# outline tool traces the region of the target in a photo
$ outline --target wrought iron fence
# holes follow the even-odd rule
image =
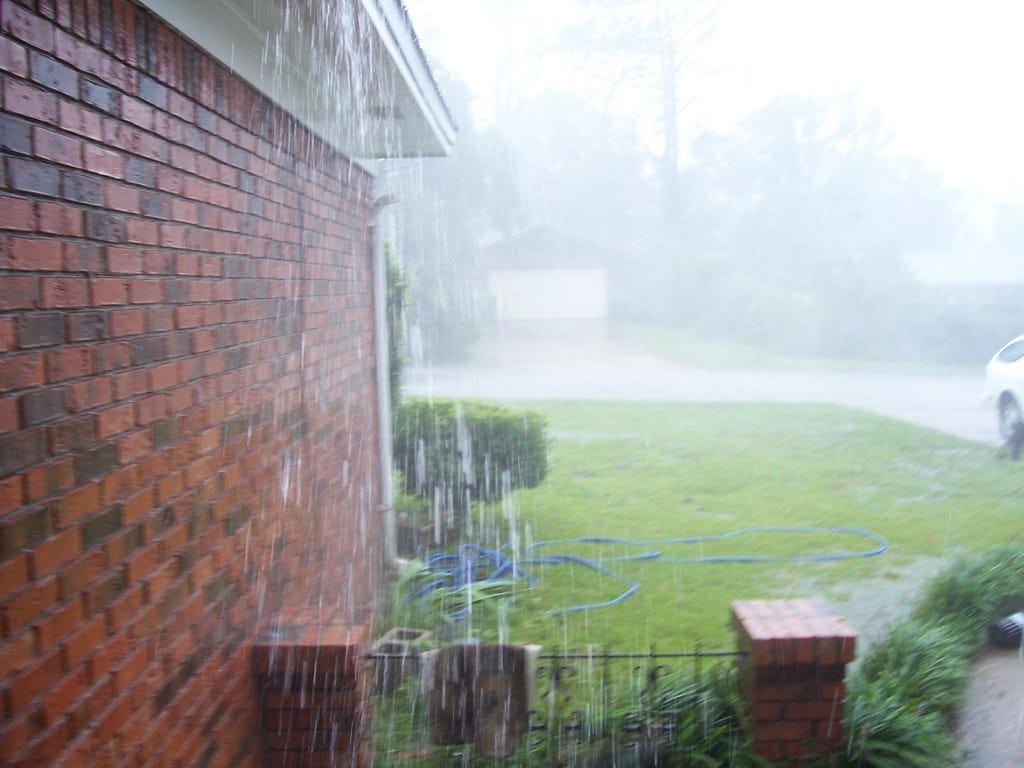
[[[530,702],[529,728],[508,765],[537,766],[563,765],[582,766],[615,765],[628,762],[643,763],[645,758],[667,750],[692,749],[702,753],[734,749],[743,739],[736,715],[740,703],[732,677],[736,659],[744,654],[732,650],[705,651],[698,648],[689,652],[618,653],[606,650],[540,653]],[[424,686],[417,657],[406,654],[375,654],[368,657],[375,670],[375,686],[381,694],[375,720],[378,761],[381,765],[461,765],[479,758],[466,746],[437,747],[430,742]]]

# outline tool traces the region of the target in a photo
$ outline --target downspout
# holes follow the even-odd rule
[[[371,245],[373,249],[375,334],[377,341],[376,367],[379,431],[379,451],[381,498],[379,510],[384,519],[385,557],[385,567],[395,564],[397,556],[397,523],[394,505],[394,488],[392,470],[392,456],[393,452],[390,387],[389,334],[387,315],[387,268],[384,255],[384,243],[387,235],[381,215],[382,209],[396,201],[391,195],[385,195],[372,202],[370,215]],[[394,228],[394,218],[389,215],[386,221],[388,231]]]

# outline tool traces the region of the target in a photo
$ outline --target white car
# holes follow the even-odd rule
[[[1024,441],[1024,334],[1012,340],[996,353],[986,367],[984,395],[987,402],[995,406],[997,410],[1000,436],[1008,443]]]

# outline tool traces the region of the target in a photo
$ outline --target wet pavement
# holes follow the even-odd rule
[[[972,440],[994,445],[998,443],[994,412],[981,402],[982,375],[942,375],[824,371],[703,368],[673,363],[609,337],[550,337],[527,339],[499,339],[486,341],[477,357],[467,365],[411,368],[405,387],[410,394],[506,400],[540,399],[832,403],[866,410]]]
[[[964,755],[960,763],[961,768],[1021,768],[1024,764],[1024,651],[992,650],[974,665],[966,703],[961,714],[961,722],[958,731]]]

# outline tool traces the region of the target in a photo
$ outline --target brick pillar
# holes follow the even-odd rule
[[[368,696],[364,654],[369,634],[369,622],[352,627],[330,615],[307,609],[285,609],[252,646],[253,670],[260,695],[261,722],[266,749],[266,764],[271,768],[357,768],[372,763],[372,702]]]
[[[770,759],[789,759],[789,766],[802,765],[805,760],[834,754],[842,748],[846,665],[854,659],[856,632],[822,601],[800,600],[738,601],[732,603],[731,609],[739,650],[747,654],[741,662],[740,684],[749,704],[748,721],[756,753]]]

